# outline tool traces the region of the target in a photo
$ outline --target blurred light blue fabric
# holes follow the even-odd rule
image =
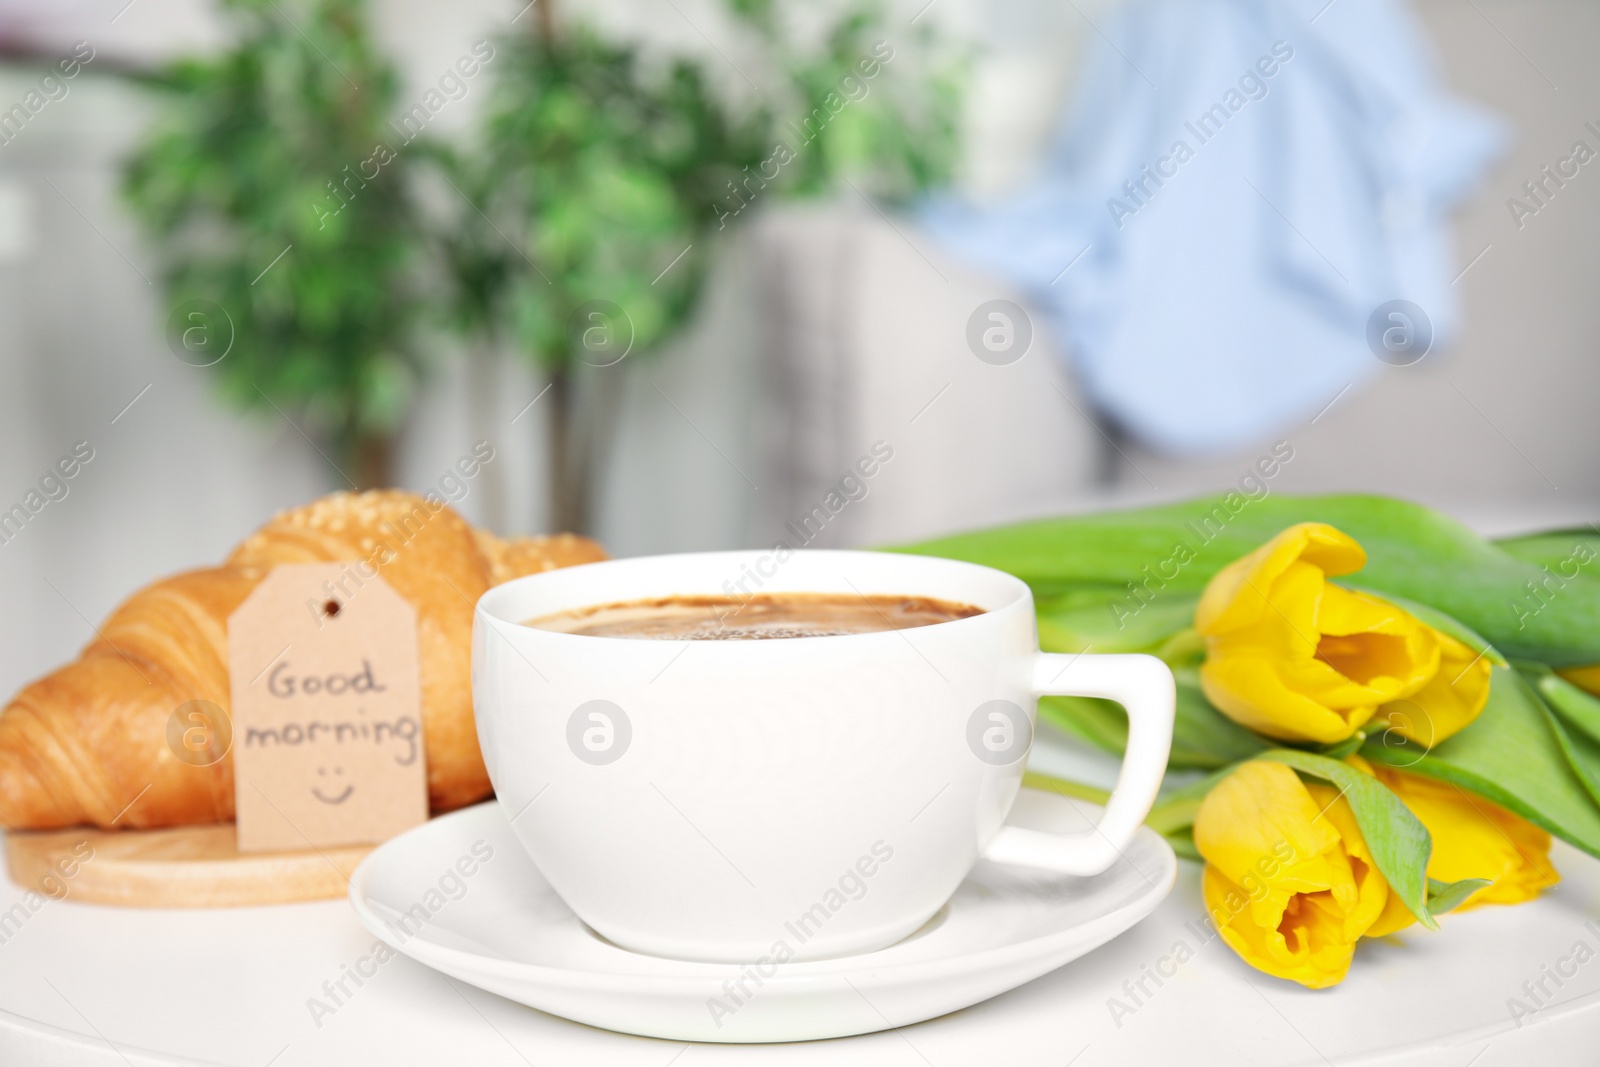
[[[1473,186],[1507,139],[1500,120],[1443,92],[1430,48],[1408,9],[1390,0],[1132,0],[1099,24],[1071,114],[1038,179],[1000,207],[978,208],[948,199],[927,204],[920,214],[924,226],[954,253],[1017,284],[1052,321],[1084,386],[1101,410],[1143,442],[1168,453],[1220,452],[1260,442],[1322,409],[1344,389],[1383,368],[1366,343],[1368,320],[1384,302],[1403,298],[1421,307],[1432,322],[1434,356],[1454,331],[1460,314],[1452,281],[1460,269],[1448,230],[1448,212]]]

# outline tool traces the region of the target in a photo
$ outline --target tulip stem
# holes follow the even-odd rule
[[[1023,778],[1024,786],[1102,805],[1106,804],[1110,796],[1108,791],[1085,784],[1041,774],[1031,771],[1026,771]]]
[[[1159,649],[1156,653],[1158,657],[1174,667],[1185,665],[1199,660],[1203,657],[1206,648],[1205,639],[1201,637],[1193,627],[1188,627],[1172,635]]]
[[[1236,769],[1237,764],[1231,764],[1197,781],[1176,790],[1166,796],[1152,808],[1145,821],[1147,825],[1165,835],[1169,835],[1186,830],[1193,826],[1200,805],[1213,788]]]
[[[1357,730],[1351,737],[1341,741],[1316,750],[1316,754],[1322,755],[1335,760],[1342,760],[1358,751],[1366,741],[1368,734],[1363,730]]]
[[[1204,863],[1204,857],[1199,853],[1190,830],[1186,829],[1178,832],[1165,834],[1163,836],[1175,853],[1181,858]]]
[[[1209,792],[1224,778],[1231,774],[1237,765],[1230,765],[1173,792],[1153,807],[1145,822],[1150,827],[1167,838],[1179,854],[1191,858],[1197,858],[1189,833],[1201,803]],[[1085,784],[1029,771],[1024,774],[1023,786],[1104,805],[1109,798],[1109,791]]]

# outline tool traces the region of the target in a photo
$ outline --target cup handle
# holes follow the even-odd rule
[[[1035,695],[1069,695],[1110,699],[1125,707],[1129,722],[1129,737],[1119,776],[1100,823],[1085,833],[1062,834],[1005,825],[983,852],[984,858],[1005,864],[1039,868],[1075,875],[1093,875],[1109,869],[1131,842],[1155,801],[1168,762],[1175,711],[1175,681],[1165,662],[1151,655],[1111,654],[1068,655],[1039,653],[1035,659],[1031,687]]]

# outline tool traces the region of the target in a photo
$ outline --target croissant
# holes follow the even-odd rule
[[[487,798],[491,789],[477,741],[471,704],[470,641],[474,603],[490,586],[526,574],[606,558],[596,543],[571,535],[506,541],[471,526],[443,502],[387,490],[336,494],[279,514],[235,549],[224,565],[177,574],[138,591],[112,613],[78,659],[24,688],[0,714],[0,825],[8,829],[51,829],[87,823],[104,828],[144,828],[226,821],[235,817],[232,755],[200,767],[178,759],[167,743],[167,722],[176,708],[203,699],[230,711],[227,619],[275,564],[367,560],[416,611],[429,803],[438,812]]]

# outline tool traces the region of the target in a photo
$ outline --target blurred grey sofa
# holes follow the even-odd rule
[[[891,543],[1066,505],[1090,491],[1101,440],[1057,353],[1038,329],[1023,357],[1004,366],[981,361],[968,344],[968,319],[986,301],[1016,296],[949,261],[922,243],[908,222],[891,220],[860,202],[791,207],[768,216],[754,239],[768,344],[761,362],[754,444],[768,483],[749,509],[747,535],[756,539],[766,530],[810,535],[797,521],[830,497],[847,501],[812,543],[818,547]],[[850,477],[874,446],[893,455],[858,489]]]

